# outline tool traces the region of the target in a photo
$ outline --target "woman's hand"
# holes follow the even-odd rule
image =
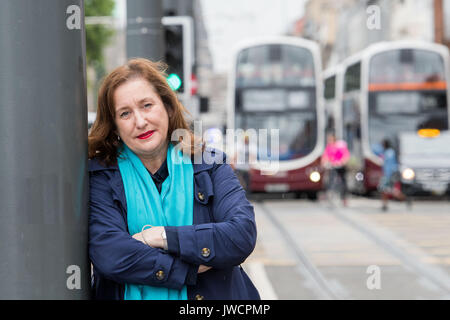
[[[161,235],[164,230],[164,227],[160,226],[155,226],[157,227],[152,227],[144,230],[144,231],[134,234],[132,237],[137,240],[141,242],[154,248],[164,248],[164,243],[163,239]]]

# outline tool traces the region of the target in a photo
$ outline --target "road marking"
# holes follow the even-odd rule
[[[263,264],[259,262],[249,262],[245,264],[245,266],[249,275],[258,291],[260,294],[262,300],[279,300],[272,285],[268,277]]]

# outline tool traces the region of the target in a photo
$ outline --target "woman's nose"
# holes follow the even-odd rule
[[[147,122],[147,120],[145,118],[144,114],[143,114],[139,111],[136,112],[136,118],[135,116],[136,122],[136,127],[139,128],[144,128],[146,126]]]

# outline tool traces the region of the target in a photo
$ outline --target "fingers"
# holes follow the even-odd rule
[[[137,233],[132,236],[133,239],[134,237],[134,239],[139,241],[145,243],[143,237],[142,238],[142,233],[140,232],[141,233]]]

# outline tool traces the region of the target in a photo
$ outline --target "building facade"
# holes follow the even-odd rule
[[[381,41],[392,41],[409,39],[434,42],[435,38],[435,0],[344,0],[340,1],[324,0],[309,0],[306,5],[302,31],[297,33],[303,37],[317,41],[321,45],[324,67],[335,65],[349,56],[365,48],[370,44]],[[443,2],[449,7],[448,1]],[[450,25],[448,33],[450,36]]]

